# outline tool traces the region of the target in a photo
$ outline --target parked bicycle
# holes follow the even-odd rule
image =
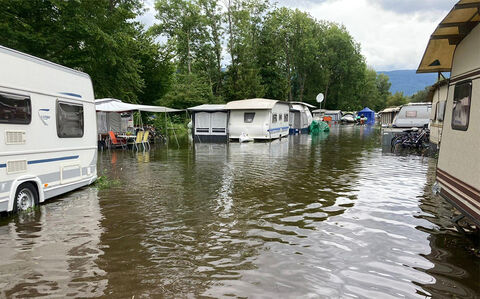
[[[428,128],[419,129],[417,128],[414,128],[405,130],[400,134],[394,137],[391,142],[392,151],[402,148],[415,149],[425,149],[429,147],[429,136],[430,132]]]

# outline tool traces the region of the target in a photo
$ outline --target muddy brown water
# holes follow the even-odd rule
[[[479,247],[478,239],[457,232],[449,221],[455,212],[447,202],[431,194],[436,160],[416,155],[394,155],[380,147],[379,129],[365,127],[343,126],[333,128],[331,133],[313,137],[303,135],[269,143],[231,144],[209,144],[157,146],[150,153],[135,153],[128,151],[99,152],[99,170],[119,181],[120,185],[107,189],[85,188],[50,201],[32,213],[0,218],[0,297],[108,297],[113,298],[212,297],[291,298],[402,298],[449,297],[480,298],[480,258],[474,254]]]

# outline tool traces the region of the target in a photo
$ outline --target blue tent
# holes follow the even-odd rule
[[[369,108],[367,107],[364,108],[364,109],[358,112],[357,111],[357,115],[361,116],[362,115],[367,118],[366,124],[374,124],[375,122],[375,112]]]

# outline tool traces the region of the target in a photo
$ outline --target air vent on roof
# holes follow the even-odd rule
[[[16,161],[7,161],[7,174],[18,173],[22,172],[26,172],[27,168],[27,161],[25,160],[18,160]]]
[[[25,131],[5,131],[5,141],[7,145],[21,144],[25,144],[26,141],[25,136],[26,135]]]

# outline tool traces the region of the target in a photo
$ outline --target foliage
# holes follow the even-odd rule
[[[421,90],[412,95],[410,99],[410,102],[419,103],[423,102],[427,102],[429,101],[428,97],[430,88],[430,86],[426,86],[424,90]]]
[[[358,110],[366,106],[379,110],[387,106],[387,102],[404,101],[398,96],[391,96],[389,78],[368,68],[357,43],[343,25],[317,20],[305,12],[277,6],[268,0],[155,0],[157,23],[147,30],[136,20],[144,11],[142,0],[34,0],[30,1],[0,0],[0,31],[0,44],[86,72],[92,77],[96,98],[113,97],[125,101],[185,108],[205,103],[218,103],[247,98],[264,97],[281,100],[302,101],[317,105],[315,98],[320,91],[325,94],[324,109]]]
[[[400,106],[408,103],[408,97],[404,96],[403,92],[396,92],[395,94],[390,96],[387,101],[387,106],[389,107]]]
[[[113,179],[105,175],[100,175],[95,182],[95,185],[99,190],[106,189],[120,185],[120,181],[115,179]]]
[[[172,71],[168,69],[169,60],[163,61],[163,67],[151,67],[161,59],[157,45],[143,32],[143,28],[135,19],[142,11],[142,4],[140,0],[86,0],[80,1],[44,0],[27,1],[1,0],[0,21],[0,44],[88,73],[92,78],[96,98],[113,97],[132,102],[141,101],[141,96],[148,93],[147,98],[162,96],[163,91],[149,88],[163,82],[168,84],[168,77]],[[156,76],[152,76],[152,72],[156,72]]]

